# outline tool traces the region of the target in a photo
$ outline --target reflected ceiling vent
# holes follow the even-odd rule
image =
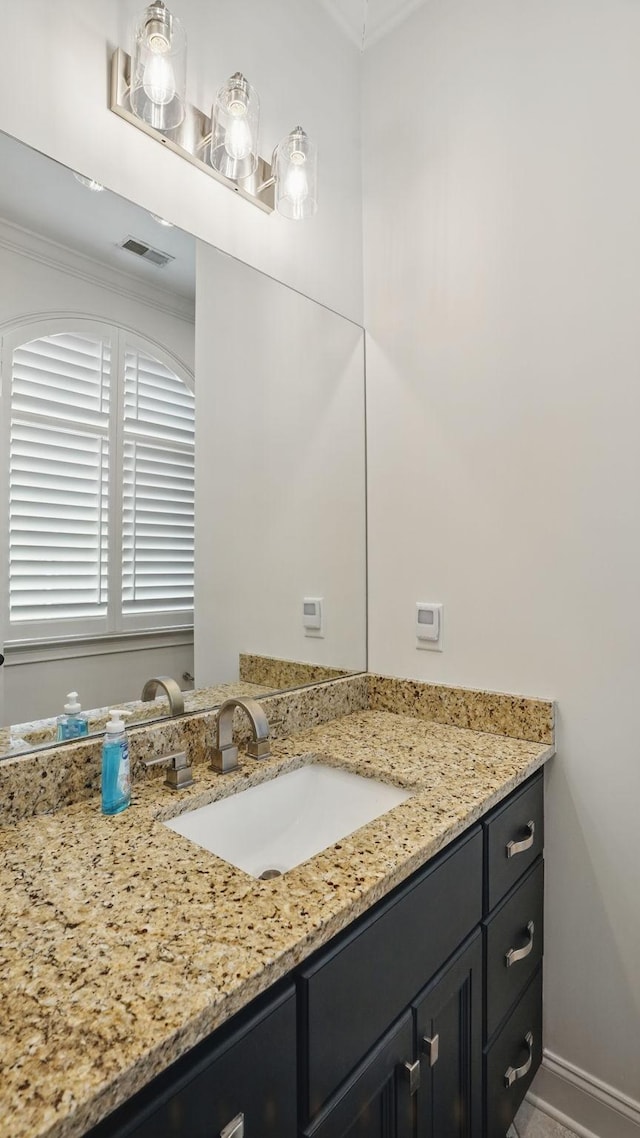
[[[175,259],[173,256],[150,246],[147,243],[130,236],[119,244],[121,248],[159,267],[164,267]]]

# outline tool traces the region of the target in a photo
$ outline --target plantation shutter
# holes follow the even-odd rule
[[[194,396],[184,382],[165,365],[143,352],[127,346],[124,361],[123,499],[122,528],[122,608],[124,616],[141,624],[145,615],[166,614],[163,623],[184,623],[191,618],[193,607],[194,511],[194,445],[195,441]]]
[[[11,419],[9,445],[9,594],[10,624],[16,636],[35,633],[37,623],[106,619],[108,602],[108,547],[109,415],[111,372],[111,350],[109,342],[95,337],[66,333],[38,338],[13,350],[11,374]]]

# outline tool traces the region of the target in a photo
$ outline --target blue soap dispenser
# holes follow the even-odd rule
[[[102,813],[106,815],[116,815],[126,809],[131,802],[129,746],[124,723],[125,713],[120,710],[111,710],[110,719],[106,726],[106,732],[102,752]]]
[[[63,741],[88,736],[89,730],[87,715],[81,711],[81,705],[78,699],[78,693],[74,691],[67,694],[67,702],[64,706],[64,714],[57,717],[57,741]]]

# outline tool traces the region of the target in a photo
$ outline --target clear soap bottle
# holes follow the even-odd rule
[[[126,809],[131,802],[129,746],[124,723],[124,712],[119,710],[111,710],[110,719],[106,726],[106,732],[102,752],[102,781],[101,785],[102,813],[108,815],[116,815]]]
[[[67,702],[64,706],[64,714],[57,717],[57,742],[87,736],[89,732],[89,728],[87,715],[82,712],[80,703],[78,699],[78,693],[74,691],[67,694]]]

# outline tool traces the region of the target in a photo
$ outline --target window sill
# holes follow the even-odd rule
[[[193,645],[193,625],[177,628],[169,628],[92,636],[72,637],[49,640],[26,640],[6,643],[4,649],[6,667],[65,659],[117,654],[127,652],[169,647]]]

